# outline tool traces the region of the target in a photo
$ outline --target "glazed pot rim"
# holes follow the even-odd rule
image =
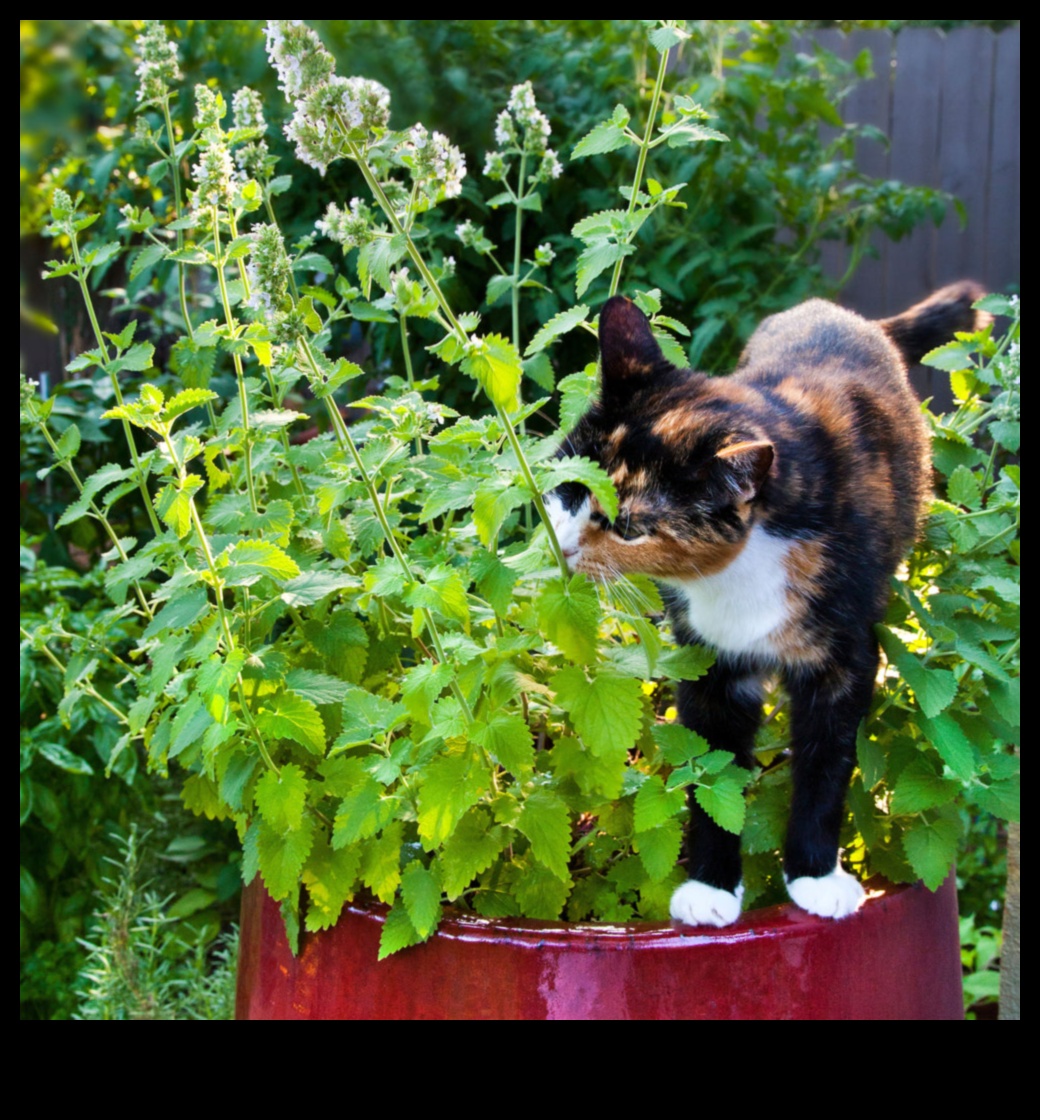
[[[804,935],[811,930],[833,925],[835,920],[810,914],[790,902],[743,912],[735,923],[726,927],[688,926],[676,921],[637,921],[622,923],[586,921],[569,922],[518,917],[487,918],[446,905],[434,937],[458,941],[483,941],[493,937],[523,947],[542,948],[552,944],[573,944],[577,942],[596,942],[602,947],[681,948],[699,944],[737,942]],[[866,899],[858,912],[838,921],[849,923],[865,910],[886,907],[907,891],[926,890],[923,884],[893,884],[878,875],[865,882]],[[344,912],[380,925],[384,923],[391,907],[374,900],[369,903],[355,901],[344,906]]]

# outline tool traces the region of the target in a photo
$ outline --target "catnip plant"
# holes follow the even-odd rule
[[[329,199],[311,237],[289,246],[278,224],[276,199],[293,188],[267,147],[264,108],[251,90],[226,93],[197,85],[190,129],[177,131],[177,52],[156,20],[141,35],[139,136],[174,192],[170,208],[126,207],[121,231],[132,240],[130,274],[174,264],[180,333],[168,351],[175,387],[157,385],[154,343],[136,340],[136,319],[117,333],[103,331],[92,303],[91,272],[124,251],[123,242],[92,243],[85,200],[55,190],[47,232],[65,254],[48,272],[79,283],[96,341],[68,367],[107,379],[130,460],[79,478],[77,425],[54,431],[49,401],[22,378],[22,420],[40,432],[80,494],[58,520],[59,529],[88,517],[100,527],[112,626],[133,634],[115,652],[126,676],[103,693],[92,677],[106,655],[88,638],[22,629],[22,641],[63,668],[68,710],[83,696],[102,703],[121,731],[111,759],[141,748],[152,770],[182,772],[184,803],[197,814],[233,819],[243,846],[243,880],[257,876],[281,906],[290,938],[334,925],[344,905],[362,891],[389,905],[381,956],[430,937],[447,902],[480,915],[605,920],[662,919],[678,882],[686,789],[757,858],[747,894],[765,901],[778,883],[787,765],[780,743],[782,705],[762,733],[763,772],[744,801],[749,774],[676,721],[668,683],[703,675],[713,656],[699,647],[676,648],[654,620],[664,609],[653,582],[638,576],[603,586],[569,573],[541,496],[566,480],[585,483],[612,517],[618,499],[604,470],[526,429],[557,387],[562,428],[570,428],[597,391],[594,305],[621,290],[640,228],[693,189],[654,178],[655,148],[726,142],[694,100],[666,90],[670,54],[689,36],[684,21],[641,21],[657,60],[638,114],[621,104],[574,147],[570,160],[614,152],[631,167],[617,206],[584,217],[569,231],[549,229],[525,261],[521,235],[567,172],[531,81],[513,87],[479,178],[497,189],[486,205],[514,207],[513,246],[501,252],[461,207],[468,160],[450,138],[421,124],[392,128],[391,92],[370,78],[337,76],[332,56],[303,20],[268,21],[266,48],[288,106],[285,132],[299,160],[323,174],[337,160],[357,167],[366,195]],[[1017,472],[995,444],[983,470],[980,434],[1007,420],[1013,405],[983,403],[1000,382],[1000,348],[985,334],[957,416],[936,421],[938,437],[961,449],[937,528],[913,560],[885,646],[893,669],[864,742],[847,839],[855,859],[894,878],[940,883],[956,855],[955,804],[1010,814],[1014,784],[1010,706],[1017,679],[1017,647],[1006,643],[1018,554],[1005,553],[1016,533]],[[338,352],[340,323],[398,332],[401,363],[355,396],[368,371]],[[481,314],[449,299],[457,251],[487,260],[486,305],[510,299],[511,335],[485,330]],[[575,301],[522,338],[520,303],[565,253],[575,257]],[[686,328],[654,289],[632,293],[671,360],[685,366]],[[589,365],[556,381],[553,344],[572,330],[588,333]],[[304,443],[291,440],[301,392],[315,400],[325,431]],[[122,534],[119,504],[132,492],[146,505],[151,536]],[[901,760],[926,782],[928,804],[900,792]],[[465,412],[438,399],[445,386],[465,386],[474,404]],[[934,627],[925,604],[940,604],[935,587],[954,596]],[[342,251],[339,266],[311,248],[318,236]],[[143,375],[135,397],[121,392],[126,373]],[[421,345],[429,357],[419,378],[412,357]],[[1006,693],[986,708],[994,680]]]

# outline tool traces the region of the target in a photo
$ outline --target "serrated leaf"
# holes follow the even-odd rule
[[[524,504],[527,499],[523,490],[519,487],[511,484],[508,478],[497,477],[481,481],[473,500],[473,522],[482,544],[489,549],[495,546],[503,522],[510,512]]]
[[[970,369],[974,367],[973,348],[968,344],[957,341],[948,343],[930,351],[921,358],[921,363],[936,368],[951,372],[962,369]]]
[[[962,788],[961,783],[940,777],[923,758],[912,762],[902,770],[896,782],[892,797],[891,811],[896,814],[911,814],[938,807],[954,799]]]
[[[590,682],[581,668],[570,667],[556,674],[550,683],[556,694],[556,701],[568,711],[574,728],[594,754],[605,752],[620,745],[627,749],[634,744],[642,722],[642,691],[638,680],[621,676],[609,670],[601,671]]]
[[[147,640],[166,631],[186,628],[192,625],[205,613],[209,606],[206,591],[204,587],[194,587],[184,592],[176,595],[157,613],[144,631],[143,639]]]
[[[971,800],[981,808],[1001,819],[1016,822],[1020,822],[1020,781],[1017,775],[1013,777],[994,781],[986,786],[976,786],[971,791]]]
[[[594,584],[582,573],[577,573],[567,581],[557,578],[547,581],[536,602],[540,626],[549,639],[571,659],[586,664],[594,662],[597,657],[597,643],[600,612],[597,592]]]
[[[449,900],[454,900],[466,889],[474,878],[489,867],[508,842],[508,832],[503,826],[491,824],[491,818],[487,811],[481,808],[473,808],[462,817],[453,833],[445,843],[438,860],[442,875],[444,890]]]
[[[288,738],[320,756],[325,754],[325,728],[320,714],[313,703],[291,693],[283,693],[270,697],[264,697],[264,704],[257,717],[256,722],[262,732],[275,738]]]
[[[745,815],[745,803],[742,785],[736,780],[724,775],[716,779],[712,785],[700,785],[696,787],[695,796],[699,805],[720,827],[730,832],[739,834],[743,827]]]
[[[547,790],[535,790],[525,799],[515,826],[530,841],[532,854],[561,880],[569,879],[568,865],[571,844],[570,829],[570,816],[566,805],[558,796]]]
[[[210,401],[218,399],[218,394],[203,388],[188,388],[179,392],[168,401],[163,410],[163,420],[169,422],[185,413]]]
[[[649,775],[639,788],[634,802],[634,826],[637,833],[656,828],[682,811],[686,802],[685,793],[681,790],[666,790],[664,783],[659,775]]]
[[[402,874],[401,885],[401,895],[410,920],[421,939],[426,939],[439,923],[441,912],[441,889],[436,877],[418,861],[412,861]]]
[[[522,366],[518,350],[510,341],[499,335],[493,334],[483,337],[471,337],[461,367],[464,372],[478,381],[492,402],[509,413],[517,407],[519,387],[522,376]]]
[[[951,703],[957,691],[957,679],[951,671],[939,669],[926,669],[922,664],[887,627],[879,626],[877,632],[883,648],[890,662],[895,663],[904,679],[914,692],[923,713],[928,717],[935,717]]]
[[[300,575],[299,567],[293,559],[281,549],[269,542],[257,540],[246,540],[237,542],[217,559],[222,580],[226,586],[250,586],[266,576],[280,582],[291,580]]]
[[[308,790],[308,781],[302,769],[293,763],[282,765],[280,772],[266,771],[255,784],[254,801],[266,825],[280,835],[300,829]]]
[[[412,924],[404,905],[397,905],[388,912],[383,925],[377,959],[381,961],[390,955],[410,946],[420,943],[422,939]]]
[[[315,824],[313,818],[304,816],[300,828],[283,836],[271,829],[261,819],[257,847],[259,869],[270,896],[277,901],[285,898],[298,889],[301,872],[313,845]]]
[[[336,849],[373,836],[389,824],[397,808],[399,798],[386,794],[383,786],[369,774],[364,774],[349,793],[341,801],[339,810],[335,816],[332,844]]]
[[[706,754],[710,749],[709,745],[703,737],[680,724],[672,723],[670,724],[655,724],[652,729],[653,737],[665,758],[673,766],[679,766],[695,758]]]
[[[307,861],[302,880],[308,892],[308,903],[305,926],[308,931],[332,928],[338,920],[344,904],[352,899],[361,859],[360,849],[356,846],[334,850],[323,836],[319,835]]]
[[[405,596],[405,601],[409,606],[431,608],[445,617],[459,621],[467,632],[469,628],[469,607],[465,583],[457,571],[441,563],[425,573],[424,580],[421,584],[416,584]]]
[[[522,364],[524,375],[532,380],[547,393],[552,393],[555,388],[555,375],[551,361],[545,352],[541,351],[530,358],[525,359]]]
[[[110,372],[128,370],[139,372],[149,369],[153,365],[154,347],[150,342],[142,342],[133,346],[109,365]]]
[[[602,273],[624,257],[634,252],[634,245],[598,238],[589,242],[578,258],[576,272],[576,296],[580,299],[592,282]]]
[[[531,341],[525,351],[525,357],[530,357],[542,350],[557,338],[572,330],[588,318],[590,308],[582,303],[563,311],[550,319],[540,328]]]
[[[486,768],[468,753],[441,756],[429,764],[418,797],[418,833],[428,851],[445,842],[453,833],[459,820],[477,801],[488,785],[490,776]]]
[[[514,279],[512,275],[494,275],[489,280],[487,285],[485,302],[487,306],[492,306],[506,294],[512,291],[514,286]]]
[[[520,713],[500,713],[490,718],[486,723],[474,725],[472,736],[504,769],[514,774],[528,772],[534,767],[534,753],[531,729]]]
[[[186,808],[197,816],[204,816],[209,820],[222,820],[229,816],[229,811],[220,795],[219,790],[214,781],[205,775],[193,774],[184,783],[181,790],[181,799]]]
[[[179,539],[183,539],[192,529],[190,494],[172,484],[163,488],[156,497],[155,503],[158,514]]]
[[[960,824],[956,809],[948,805],[934,821],[915,823],[914,827],[903,834],[902,843],[908,860],[914,872],[934,892],[942,884],[950,870],[956,857],[960,835]]]
[[[547,493],[565,482],[580,482],[588,488],[600,503],[606,516],[612,521],[616,518],[618,511],[618,500],[616,490],[610,477],[600,465],[587,458],[578,456],[569,456],[555,461],[552,465],[538,472],[537,483],[541,492]]]
[[[511,893],[518,903],[522,914],[527,917],[553,921],[559,918],[573,887],[573,881],[569,876],[562,879],[549,869],[535,862],[520,871],[511,888]]]
[[[136,279],[141,273],[150,268],[165,257],[166,251],[164,246],[152,244],[141,249],[134,257],[129,276],[131,280]]]
[[[341,703],[350,690],[349,684],[335,677],[317,671],[301,668],[294,668],[286,675],[285,682],[286,688],[316,705]]]
[[[214,721],[204,704],[200,694],[195,693],[179,708],[172,722],[170,740],[167,754],[169,758],[175,757],[197,742]]]
[[[78,499],[67,506],[56,523],[56,527],[60,528],[75,523],[90,512],[91,500],[90,496],[83,494]]]
[[[499,616],[507,616],[513,598],[512,592],[519,578],[518,573],[489,552],[477,549],[470,561],[470,568],[475,580],[478,593],[486,599]]]
[[[700,645],[687,645],[665,652],[660,658],[657,668],[660,674],[674,680],[696,680],[703,676],[714,663],[715,659],[714,652]]]
[[[404,824],[400,821],[391,821],[383,830],[379,837],[370,839],[363,845],[360,872],[361,880],[379,900],[385,903],[392,902],[401,880],[400,857]]]
[[[590,363],[584,370],[564,377],[558,385],[561,394],[560,411],[561,431],[571,431],[589,408],[599,389],[599,380],[595,363]]]
[[[970,469],[960,464],[949,477],[947,488],[947,495],[950,502],[967,507],[972,510],[978,509],[981,502],[981,486],[979,481]]]
[[[334,571],[314,570],[301,573],[283,584],[281,599],[292,607],[310,606],[339,591],[359,586],[357,577]]]
[[[613,118],[595,125],[574,147],[571,153],[571,159],[577,159],[592,155],[603,154],[616,150],[632,142],[625,134],[624,124],[618,124]]]
[[[921,723],[922,729],[935,747],[946,764],[961,780],[968,781],[973,777],[975,770],[975,753],[971,742],[958,723],[945,711],[932,718],[922,718]]]
[[[668,819],[658,826],[647,831],[637,832],[633,838],[633,849],[637,852],[649,878],[656,883],[666,878],[674,868],[678,859],[682,841],[682,829],[678,820]]]
[[[65,430],[57,442],[55,453],[56,458],[60,460],[71,459],[77,454],[81,444],[81,434],[77,425],[73,422]]]

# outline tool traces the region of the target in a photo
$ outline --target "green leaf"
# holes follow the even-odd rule
[[[162,519],[175,533],[179,539],[183,539],[192,530],[191,505],[191,496],[189,492],[171,483],[162,489],[156,497],[156,509]]]
[[[520,871],[511,888],[511,893],[518,903],[522,914],[531,918],[554,921],[559,918],[573,887],[573,882],[569,876],[562,879],[549,869],[535,862]]]
[[[646,831],[637,832],[633,839],[633,849],[637,852],[649,878],[656,883],[666,878],[674,868],[678,859],[682,841],[682,829],[678,820],[668,819],[658,826]]]
[[[201,694],[194,692],[178,710],[171,727],[171,738],[167,753],[169,758],[173,758],[198,741],[214,721],[204,704]]]
[[[76,424],[72,423],[65,430],[57,442],[55,454],[59,460],[72,459],[77,453],[81,444],[81,433]]]
[[[561,880],[569,880],[568,862],[571,844],[569,812],[565,803],[556,795],[548,790],[535,790],[525,799],[515,827],[530,840],[532,854]]]
[[[597,592],[594,584],[582,573],[577,573],[566,582],[560,577],[546,582],[536,602],[540,626],[549,639],[571,659],[586,664],[594,662],[597,657],[597,643],[600,612]]]
[[[700,645],[687,645],[666,652],[660,659],[657,667],[660,674],[674,680],[696,680],[703,676],[714,663],[715,659],[714,652]]]
[[[967,507],[972,510],[978,509],[981,502],[981,486],[978,479],[969,468],[961,464],[953,472],[948,480],[947,495],[950,502]]]
[[[561,431],[571,431],[589,408],[599,389],[599,381],[596,363],[589,363],[584,370],[564,377],[558,384],[561,393],[560,414]]]
[[[163,418],[165,422],[170,422],[181,415],[210,401],[218,399],[218,394],[207,389],[201,388],[186,388],[175,395],[167,402],[163,410]]]
[[[885,626],[878,626],[876,630],[886,655],[899,669],[904,679],[914,692],[923,713],[928,717],[936,716],[952,703],[957,689],[957,679],[951,671],[939,669],[926,669],[916,656],[909,651],[895,634]]]
[[[975,804],[1001,819],[1016,822],[1020,821],[1020,779],[1016,776],[1011,778],[997,780],[986,786],[977,786],[973,788],[970,795]]]
[[[610,670],[602,670],[590,682],[581,668],[569,667],[556,674],[550,681],[558,703],[568,711],[574,728],[594,754],[604,753],[619,745],[627,749],[634,744],[642,723],[642,693],[639,681],[622,676]]]
[[[118,358],[113,360],[108,367],[110,372],[120,372],[126,370],[141,372],[153,367],[154,347],[150,342],[142,342],[133,346]]]
[[[392,902],[401,880],[400,859],[404,823],[395,820],[390,822],[379,837],[368,840],[363,846],[360,872],[362,881],[381,902],[388,903]]]
[[[257,782],[254,794],[254,801],[267,826],[282,836],[301,827],[308,789],[308,782],[304,771],[293,763],[282,765],[280,773],[266,771]]]
[[[66,507],[56,524],[58,528],[75,523],[90,512],[91,497],[84,493],[75,501]]]
[[[698,803],[719,826],[730,832],[739,834],[743,827],[746,810],[742,785],[737,779],[722,775],[710,785],[698,785],[695,791],[695,796]]]
[[[912,762],[901,771],[892,795],[891,812],[897,814],[913,814],[943,805],[954,799],[961,790],[961,783],[938,776],[932,766],[922,758]]]
[[[444,890],[449,900],[454,900],[466,889],[474,878],[491,866],[508,841],[508,832],[502,825],[492,825],[490,816],[484,808],[474,808],[467,812],[460,820],[455,830],[445,843],[438,860],[442,875]]]
[[[389,911],[383,924],[377,960],[381,961],[393,953],[421,942],[422,938],[413,926],[406,909],[403,905],[397,905]]]
[[[678,723],[655,724],[652,729],[653,738],[661,750],[667,762],[673,766],[679,766],[695,758],[706,754],[710,749],[709,745],[703,737]]]
[[[363,774],[351,791],[341,802],[334,823],[332,846],[337,849],[373,836],[387,825],[395,814],[398,804],[398,797],[386,794],[383,786],[369,774]]]
[[[585,457],[571,456],[554,461],[549,467],[540,469],[535,480],[541,493],[546,493],[565,482],[574,481],[584,484],[598,500],[609,520],[614,521],[618,512],[618,500],[616,490],[610,477],[600,465]]]
[[[205,587],[193,587],[186,591],[176,595],[156,614],[145,630],[142,637],[146,640],[167,631],[187,628],[195,623],[207,610],[209,606]]]
[[[477,801],[489,784],[490,776],[486,768],[469,751],[435,758],[429,765],[418,795],[418,824],[419,836],[428,851],[445,842],[452,835],[459,820]]]
[[[461,367],[464,372],[478,381],[492,402],[498,407],[508,412],[517,408],[519,387],[522,376],[522,366],[518,350],[510,341],[499,335],[493,334],[485,337],[471,337]]]
[[[488,548],[494,548],[503,522],[510,512],[525,503],[527,497],[521,488],[511,484],[508,478],[498,477],[484,480],[478,488],[473,501],[473,522],[481,542]]]
[[[972,369],[975,364],[973,358],[974,351],[971,345],[957,341],[948,343],[932,350],[921,358],[921,363],[936,368],[951,372],[963,369]]]
[[[426,939],[438,925],[441,914],[441,889],[436,877],[417,860],[410,863],[403,873],[401,883],[401,895],[410,920],[414,928],[422,939]]]
[[[487,285],[485,301],[488,307],[493,305],[506,294],[512,291],[514,286],[514,279],[512,275],[494,275],[489,280]]]
[[[308,903],[305,926],[308,931],[331,928],[337,921],[346,902],[352,900],[362,853],[357,846],[334,850],[323,835],[319,835],[308,859],[302,878],[308,893]]]
[[[214,342],[202,342],[198,336],[193,339],[184,336],[172,346],[170,353],[170,366],[181,378],[186,387],[193,388],[204,388],[209,384],[216,361],[217,349]]]
[[[634,252],[634,245],[601,238],[597,238],[590,241],[578,258],[576,274],[576,296],[580,299],[594,279],[624,257]]]
[[[519,578],[518,573],[489,552],[478,549],[471,558],[470,568],[475,580],[478,593],[486,599],[498,615],[506,617],[513,600],[513,589]]]
[[[923,880],[928,889],[935,891],[942,884],[950,870],[956,857],[960,835],[960,823],[957,811],[953,806],[945,806],[932,822],[918,822],[902,836],[903,848],[914,873]]]
[[[293,740],[319,756],[325,754],[325,728],[320,714],[313,703],[291,693],[282,693],[271,697],[265,697],[256,721],[262,733],[275,738],[285,738]]]
[[[972,744],[958,723],[947,713],[942,713],[931,719],[925,718],[921,720],[921,728],[938,751],[941,758],[958,777],[965,781],[971,780],[975,772],[975,752]]]
[[[628,113],[620,104],[611,119],[598,124],[583,137],[572,149],[571,159],[578,159],[588,156],[608,153],[633,142],[625,135]],[[618,110],[621,110],[624,119],[617,121]]]
[[[531,729],[520,713],[500,713],[489,719],[486,724],[476,723],[471,733],[474,740],[479,744],[506,770],[514,774],[529,772],[534,767],[534,754]]]
[[[339,591],[358,586],[358,578],[339,571],[319,570],[312,570],[301,573],[285,582],[282,589],[281,599],[292,607],[310,606]]]
[[[469,628],[469,606],[465,583],[457,571],[444,564],[440,564],[431,569],[425,574],[423,583],[415,585],[405,596],[405,601],[409,606],[431,608],[447,618],[459,621],[467,632]]]
[[[91,765],[84,759],[60,743],[54,742],[41,742],[36,744],[36,752],[60,769],[72,774],[92,775],[94,771]]]
[[[635,798],[634,811],[634,827],[637,833],[656,828],[682,811],[686,803],[685,793],[678,789],[667,791],[663,781],[659,775],[650,775],[640,786]]]
[[[572,330],[588,318],[590,308],[582,303],[556,314],[540,328],[525,350],[525,357],[529,357],[543,350],[555,339]]]
[[[342,703],[350,690],[349,684],[338,678],[317,671],[301,668],[294,668],[287,673],[285,680],[286,688],[316,705]]]
[[[552,364],[548,356],[543,350],[524,360],[522,364],[524,375],[532,380],[547,393],[553,393],[555,386],[555,375]]]
[[[300,829],[283,836],[271,829],[261,819],[257,847],[259,869],[270,896],[277,901],[285,898],[298,889],[301,872],[313,845],[315,823],[311,817],[303,817]]]
[[[134,281],[141,273],[150,268],[165,257],[166,251],[164,246],[152,244],[144,247],[135,255],[130,270],[129,278]]]
[[[267,576],[279,582],[291,580],[300,575],[300,570],[296,562],[281,549],[269,542],[257,540],[240,540],[218,557],[217,563],[222,579],[226,586],[250,586]]]

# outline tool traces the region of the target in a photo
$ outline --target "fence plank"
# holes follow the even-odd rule
[[[1020,280],[1020,138],[1021,134],[1020,27],[1016,26],[997,35],[992,114],[992,142],[989,155],[990,175],[989,207],[987,219],[986,258],[983,279],[989,287],[1000,290],[1010,282]]]
[[[959,277],[982,277],[985,266],[985,256],[988,183],[987,152],[991,131],[992,89],[996,36],[987,28],[964,28],[950,34],[944,44],[939,160],[942,187],[959,198],[967,211],[967,227],[962,230],[951,214],[938,237],[936,260],[938,282]]]

